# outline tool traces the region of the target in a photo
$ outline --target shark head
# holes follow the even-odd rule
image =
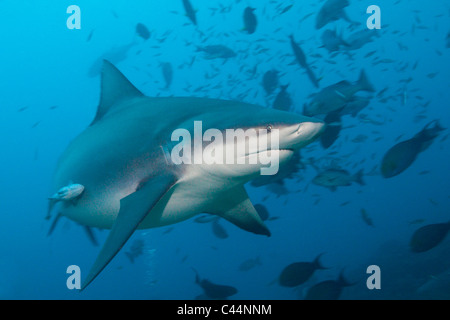
[[[269,236],[270,232],[258,215],[244,188],[245,183],[261,174],[275,174],[280,166],[290,159],[296,150],[314,141],[323,129],[324,124],[318,120],[286,112],[238,102],[200,98],[153,98],[144,96],[121,72],[106,60],[103,65],[100,103],[94,120],[89,127],[73,140],[61,157],[57,165],[52,188],[54,193],[71,181],[83,187],[83,192],[74,201],[60,201],[59,216],[64,216],[88,227],[112,229],[83,285],[82,290],[98,275],[118,252],[135,230],[170,225],[190,218],[201,213],[209,213],[223,218],[244,230],[263,235]]]
[[[227,121],[211,123],[206,127],[199,121],[194,122],[194,143],[188,144],[182,141],[183,146],[189,145],[188,150],[182,155],[191,154],[187,162],[191,164],[200,164],[203,171],[209,174],[232,180],[238,183],[244,183],[259,175],[275,175],[281,165],[290,160],[295,151],[305,146],[315,140],[323,130],[324,124],[317,120],[299,115],[272,109],[238,103],[232,119],[230,116],[230,110],[232,106],[226,110],[227,116],[220,111],[216,114],[216,119],[223,119],[228,116]],[[172,151],[172,156],[175,149],[175,157],[180,150],[176,147]],[[199,138],[200,131],[204,134]]]

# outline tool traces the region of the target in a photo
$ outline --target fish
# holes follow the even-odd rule
[[[343,47],[343,50],[348,51],[346,52],[358,50],[360,49],[369,43],[373,41],[373,38],[378,37],[379,33],[375,30],[370,30],[366,28],[363,29],[355,32],[349,35],[345,41],[347,45]]]
[[[345,7],[349,6],[349,0],[327,0],[323,5],[319,11],[316,17],[316,21],[315,25],[316,29],[320,29],[331,22],[336,21],[340,19],[343,19],[354,24],[356,24],[350,20],[346,14],[344,10]]]
[[[262,221],[265,221],[269,219],[270,215],[267,209],[264,205],[260,204],[255,204],[254,207],[257,212],[259,216]]]
[[[308,76],[310,80],[317,89],[319,87],[319,83],[316,77],[312,71],[306,60],[306,56],[300,46],[296,43],[293,35],[291,33],[290,37],[290,41],[291,47],[294,53],[296,60],[299,64],[301,66],[305,69]]]
[[[238,290],[234,287],[226,285],[222,285],[216,284],[212,282],[207,279],[201,279],[197,271],[193,269],[196,275],[195,283],[201,287],[204,292],[204,294],[207,298],[217,300],[224,300],[231,296],[232,296],[238,293]]]
[[[342,109],[346,106],[346,104],[354,100],[354,96],[357,92],[362,91],[375,92],[375,89],[369,81],[364,70],[361,70],[359,78],[357,82],[351,83],[348,81],[342,81],[324,88],[319,92],[314,95],[312,101],[308,104],[305,105],[303,113],[308,116],[314,116],[326,114]]]
[[[257,18],[255,14],[254,15],[255,8],[247,7],[246,7],[244,11],[243,17],[244,23],[244,29],[248,34],[252,34],[256,31],[257,23]]]
[[[337,187],[344,186],[350,186],[354,182],[360,185],[365,185],[363,178],[363,171],[362,169],[352,176],[348,171],[340,169],[329,169],[319,173],[312,181],[314,184],[328,188],[332,191],[336,191]]]
[[[338,280],[329,280],[323,281],[309,288],[304,298],[306,300],[338,300],[341,294],[344,287],[351,286],[355,284],[349,282],[345,279],[343,275],[343,271],[341,271]]]
[[[360,212],[361,212],[361,216],[364,222],[369,226],[370,226],[374,227],[372,219],[370,218],[367,212],[363,207]]]
[[[445,223],[430,224],[422,227],[415,231],[411,238],[409,245],[412,252],[419,253],[425,252],[430,250],[434,248],[438,245],[443,241],[450,230],[450,221]]]
[[[126,251],[125,254],[128,258],[133,265],[135,260],[135,259],[143,254],[144,250],[144,240],[140,239],[136,239],[132,244],[129,250],[130,251]]]
[[[218,219],[218,217],[211,215],[200,215],[194,219],[194,222],[199,223],[210,223]]]
[[[421,224],[425,222],[425,219],[415,219],[417,220],[413,220],[409,222],[409,225]]]
[[[260,257],[259,256],[255,258],[248,259],[244,261],[239,265],[238,270],[244,272],[248,271],[258,266],[262,265]]]
[[[189,0],[182,0],[186,15],[194,25],[197,25],[196,12],[193,8]]]
[[[412,138],[398,143],[396,144],[387,151],[383,157],[381,164],[381,173],[384,178],[391,178],[398,175],[407,169],[415,160],[419,154],[428,148],[436,137],[445,129],[440,126],[438,120],[434,120],[426,125],[423,129]]]
[[[151,35],[151,34],[145,25],[141,23],[138,23],[136,26],[136,32],[139,36],[145,40],[149,39]]]
[[[220,239],[224,239],[228,238],[228,234],[221,224],[219,223],[219,219],[215,219],[212,223],[212,229],[213,233],[216,237]]]
[[[286,91],[289,85],[282,85],[279,92],[276,97],[273,104],[273,108],[278,110],[285,111],[290,111],[293,102],[288,92]]]
[[[85,189],[84,185],[74,183],[70,183],[70,184],[61,188],[48,199],[49,201],[48,213],[47,214],[46,219],[49,219],[51,217],[51,213],[52,209],[57,202],[64,201],[70,201],[74,204],[75,204],[77,200],[83,193]]]
[[[204,56],[206,60],[219,59],[226,59],[224,60],[231,58],[236,57],[236,53],[231,49],[223,45],[208,45],[210,46],[201,47],[197,47],[197,51],[199,51],[204,52],[205,56]]]
[[[446,38],[446,48],[450,48],[450,32],[448,32]]]
[[[50,189],[58,190],[69,181],[75,181],[85,188],[76,205],[69,201],[62,202],[58,211],[61,215],[86,226],[111,230],[89,272],[82,283],[81,290],[85,289],[112,260],[136,229],[145,229],[170,225],[192,218],[201,213],[209,213],[225,219],[242,229],[257,234],[270,236],[270,231],[260,218],[247,195],[244,185],[267,170],[266,174],[274,174],[269,166],[261,164],[237,164],[237,157],[251,158],[260,153],[278,155],[278,164],[280,168],[300,149],[316,140],[323,130],[324,123],[317,119],[240,102],[203,98],[171,97],[146,97],[111,63],[105,60],[102,67],[100,103],[92,123],[72,141],[62,154],[56,165]],[[172,142],[173,134],[182,132],[186,134],[191,133],[199,122],[207,129],[215,129],[220,132],[245,128],[264,129],[267,134],[275,131],[279,137],[277,146],[250,153],[236,153],[228,164],[208,164],[202,161],[198,164],[180,161],[180,147],[185,138],[179,137]],[[226,150],[242,150],[236,138],[222,144],[224,156]],[[202,151],[210,144],[199,145]],[[251,140],[254,145],[258,140]],[[191,152],[190,157],[195,158]]]
[[[173,68],[171,63],[169,62],[165,62],[161,64],[162,73],[166,84],[165,87],[167,89],[169,88],[172,82],[173,76]]]
[[[289,265],[284,268],[281,273],[278,279],[279,285],[286,287],[295,287],[300,285],[306,282],[313,275],[316,270],[321,270],[326,268],[322,266],[319,260],[323,253],[316,257],[316,259],[312,262],[296,262]]]
[[[336,140],[337,140],[342,129],[341,116],[340,112],[335,111],[328,114],[324,119],[326,126],[324,131],[320,137],[320,142],[323,148],[326,149],[333,145]]]
[[[279,79],[278,76],[278,71],[276,70],[268,70],[263,76],[263,87],[267,95],[271,95],[275,90],[277,88]]]
[[[344,47],[349,46],[347,42],[342,39],[342,37],[337,34],[336,30],[325,30],[321,37],[322,43],[322,47],[328,50],[329,53],[339,51],[342,45]]]
[[[280,13],[279,14],[281,15],[289,11],[293,6],[293,4],[291,4],[282,9]]]
[[[365,97],[353,96],[351,100],[347,102],[343,108],[339,110],[339,114],[342,116],[347,115],[351,115],[352,117],[356,117],[360,111],[361,111],[368,106],[371,100],[370,98]]]

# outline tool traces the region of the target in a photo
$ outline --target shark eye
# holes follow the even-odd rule
[[[270,124],[266,126],[266,130],[268,131],[269,134],[272,130],[272,124],[271,126]]]

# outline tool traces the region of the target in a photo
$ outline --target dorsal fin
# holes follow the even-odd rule
[[[92,124],[93,124],[99,120],[119,102],[126,99],[130,99],[143,96],[143,94],[110,62],[106,60],[103,60],[101,79],[101,96],[96,116]]]

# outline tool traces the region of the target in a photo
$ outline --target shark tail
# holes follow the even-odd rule
[[[358,82],[359,88],[360,86],[360,90],[365,91],[374,92],[376,91],[373,86],[368,79],[366,74],[364,70],[361,70],[360,76]]]
[[[354,181],[359,184],[362,185],[366,185],[364,180],[363,179],[363,174],[364,176],[363,169],[359,170],[354,176]]]

